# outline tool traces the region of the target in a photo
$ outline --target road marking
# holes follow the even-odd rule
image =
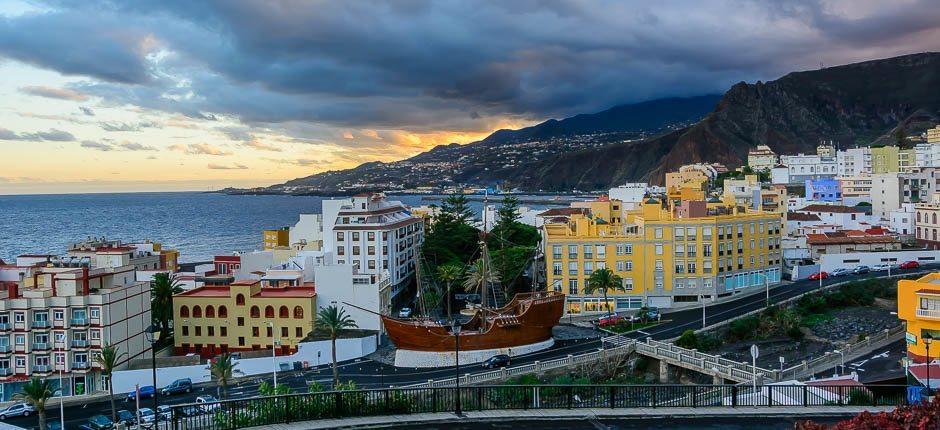
[[[646,332],[639,330],[637,330],[636,333],[648,336],[650,336],[650,334]]]
[[[886,358],[888,358],[889,354],[890,351],[885,351],[880,354],[875,355],[871,357],[871,359]]]

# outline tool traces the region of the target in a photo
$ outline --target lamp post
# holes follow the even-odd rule
[[[702,329],[706,328],[706,304],[704,294],[700,294],[700,299],[702,303]]]
[[[840,350],[836,350],[832,351],[840,355],[840,369],[841,367],[840,375],[845,373],[844,364],[844,353]]]
[[[460,383],[459,352],[460,354],[459,343],[459,337],[461,330],[461,326],[458,320],[454,319],[452,323],[452,332],[455,337],[455,362],[456,384],[456,395],[455,414],[458,416],[462,416],[461,406]]]
[[[930,378],[930,371],[929,373],[930,365],[930,358],[929,349],[933,339],[932,335],[929,333],[925,333],[922,337],[925,344],[926,350],[926,379],[927,395],[929,398],[931,389]]]
[[[276,350],[277,345],[276,334],[275,326],[273,322],[267,322],[272,331],[272,352],[273,374],[273,381],[275,393],[277,392],[277,373]]]
[[[59,386],[60,396],[60,423],[61,429],[65,430],[66,428],[65,424],[64,409],[64,402],[65,392],[63,382],[63,370],[61,366],[59,369],[59,380],[60,388]],[[65,365],[63,362],[63,367]]]
[[[145,332],[146,340],[150,343],[151,347],[152,371],[152,381],[154,389],[152,400],[154,413],[157,414],[158,408],[157,372],[156,357],[155,358],[156,344],[159,339],[161,332],[155,325],[151,325]]]

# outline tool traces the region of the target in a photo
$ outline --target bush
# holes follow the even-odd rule
[[[744,340],[752,338],[757,330],[760,322],[756,316],[749,316],[731,322],[729,325],[729,336],[733,339],[740,340]]]
[[[798,421],[794,427],[798,430],[857,430],[880,429],[887,430],[918,429],[935,429],[940,427],[940,397],[936,397],[931,403],[923,402],[901,406],[890,412],[882,412],[875,414],[866,411],[848,420],[842,421],[832,426],[828,426],[809,421]]]
[[[789,328],[786,333],[789,338],[796,340],[802,340],[805,336],[803,332],[801,331],[799,327],[794,326]]]
[[[698,338],[694,330],[690,329],[683,332],[681,336],[676,340],[675,344],[683,348],[692,349],[699,349],[699,343]]]

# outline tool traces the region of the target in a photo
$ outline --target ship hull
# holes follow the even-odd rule
[[[530,293],[517,295],[510,303],[499,309],[488,311],[485,323],[478,313],[470,321],[463,324],[459,335],[461,351],[484,350],[493,350],[523,345],[539,344],[552,338],[552,328],[557,324],[563,313],[564,307],[564,295],[557,293]],[[405,320],[382,316],[386,332],[397,348],[412,351],[439,352],[454,351],[456,347],[456,338],[449,328],[433,322],[417,320]]]

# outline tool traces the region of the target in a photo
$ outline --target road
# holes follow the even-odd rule
[[[360,359],[339,363],[340,380],[351,380],[361,387],[373,388],[413,384],[441,378],[451,377],[456,373],[453,368],[420,369],[416,368],[398,368],[368,359]],[[684,330],[702,328],[702,308],[692,308],[664,314],[663,319],[669,321],[645,331],[629,333],[628,337],[639,339],[649,337],[660,340],[678,337]],[[705,325],[711,325],[765,307],[765,294],[754,294],[731,301],[705,306]],[[522,365],[537,360],[545,360],[583,352],[602,347],[599,340],[559,341],[550,349],[520,356],[513,356],[513,365]],[[278,382],[289,386],[296,392],[303,392],[315,381],[327,387],[333,379],[329,364],[304,371],[278,372]],[[110,415],[110,406],[106,400],[66,407],[65,414],[68,428],[86,423],[88,418],[97,414]],[[775,286],[770,289],[770,302],[776,303],[820,288],[819,282],[804,280]],[[263,381],[272,382],[271,374],[244,378],[228,390],[230,399],[257,396],[258,385]],[[207,394],[216,395],[216,388],[212,386],[196,386],[193,393],[161,398],[160,404],[178,404],[194,402],[197,396]],[[823,286],[839,282],[887,276],[885,272],[832,278],[823,281]],[[36,418],[9,418],[9,424],[30,428],[36,426]],[[940,264],[924,265],[918,271],[904,271],[892,274],[906,275],[940,268]],[[481,370],[478,364],[461,368],[462,372]],[[57,408],[48,412],[48,418],[58,420],[59,414]],[[874,360],[883,366],[886,373],[891,360]],[[118,402],[118,409],[133,409],[133,405]],[[150,400],[144,400],[142,406],[151,407]]]

